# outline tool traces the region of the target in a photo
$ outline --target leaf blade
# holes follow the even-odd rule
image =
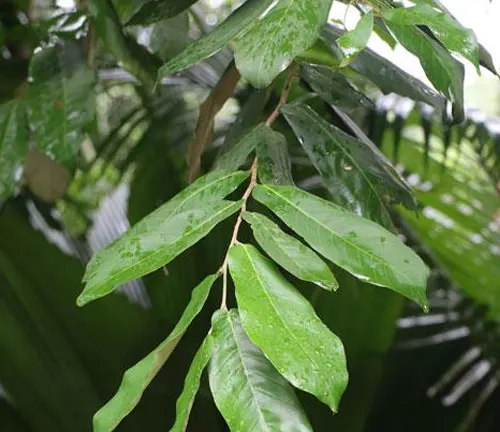
[[[120,387],[113,397],[95,414],[93,420],[94,432],[109,432],[115,429],[118,425],[133,409],[138,403],[144,391],[170,356],[191,323],[201,310],[207,299],[212,285],[220,275],[216,274],[207,277],[193,290],[191,299],[179,321],[168,337],[153,351],[131,368],[125,372]]]
[[[255,199],[265,205],[298,234],[315,250],[359,279],[380,286],[388,288],[401,294],[421,305],[426,310],[428,306],[425,294],[428,269],[419,257],[390,232],[375,223],[347,211],[329,202],[296,188],[281,186],[258,185],[254,190],[253,195]]]
[[[216,404],[231,429],[243,432],[282,430],[293,432],[312,432],[311,427],[291,388],[268,361],[260,349],[253,344],[243,330],[237,311],[220,310],[213,316],[212,333],[214,344],[213,356],[210,362],[209,375],[210,387]]]
[[[361,17],[354,29],[343,34],[337,41],[337,43],[343,54],[343,59],[340,66],[344,67],[350,63],[367,45],[373,29],[374,23],[373,13],[369,12]]]
[[[258,176],[261,182],[272,184],[294,185],[291,169],[291,161],[286,140],[283,134],[275,131],[268,126],[265,126],[261,139],[257,142],[256,153],[258,160]]]
[[[255,239],[265,252],[276,262],[282,267],[298,278],[315,284],[326,290],[331,291],[337,290],[339,286],[337,280],[327,265],[317,254],[293,237],[286,234],[274,223],[261,214],[248,212],[243,212],[243,219],[251,225]]]
[[[78,298],[77,304],[81,306],[111,292],[120,284],[148,273],[166,264],[178,254],[192,245],[205,235],[218,223],[235,212],[240,204],[238,202],[222,201],[223,197],[232,192],[249,174],[242,172],[213,172],[199,179],[168,202],[147,216],[121,237],[105,249],[94,256],[88,265],[84,278],[87,283],[85,288]],[[187,230],[184,236],[183,230]],[[204,208],[199,206],[205,204]]]
[[[339,338],[332,333],[317,316],[312,306],[252,245],[239,244],[232,247],[229,254],[229,265],[231,276],[235,284],[237,301],[243,327],[250,338],[265,354],[280,373],[294,386],[315,396],[333,410],[337,410],[340,398],[347,385],[347,373],[345,356],[343,346]]]

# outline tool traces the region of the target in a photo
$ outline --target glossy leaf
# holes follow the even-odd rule
[[[255,87],[264,88],[271,84],[275,77],[281,73],[296,57],[314,44],[322,27],[326,23],[332,2],[332,0],[280,0],[277,5],[249,31],[234,40],[234,49],[236,65],[242,76],[246,79]]]
[[[223,201],[222,198],[230,193],[247,177],[247,173],[237,172],[232,173],[216,172],[203,177],[185,189],[168,202],[147,216],[126,233],[105,249],[94,256],[88,265],[84,280],[88,283],[77,301],[80,306],[112,292],[116,287],[125,282],[145,275],[161,267],[209,233],[212,228],[235,212],[240,206],[240,202]]]
[[[417,27],[398,24],[394,22],[386,21],[386,24],[393,33],[398,41],[410,52],[418,57],[427,77],[437,90],[441,92],[453,105],[453,112],[455,120],[458,122],[462,121],[464,117],[464,66],[457,60],[444,48],[437,42],[428,37],[424,32]]]
[[[369,12],[360,19],[354,29],[343,34],[337,41],[338,46],[343,54],[343,58],[340,66],[343,67],[350,63],[367,45],[373,29],[374,23],[373,13]]]
[[[212,321],[213,354],[210,362],[209,375],[210,388],[217,406],[232,431],[245,432],[264,431],[312,432],[312,428],[297,399],[293,390],[273,366],[259,348],[252,344],[241,325],[237,310],[219,310],[214,315]]]
[[[14,191],[16,186],[21,179],[25,159],[28,152],[29,142],[29,132],[24,103],[19,100],[14,100],[0,105],[0,201],[10,196]]]
[[[137,43],[135,39],[125,34],[122,29],[119,17],[111,0],[89,0],[89,11],[93,21],[97,35],[102,41],[105,47],[123,66],[128,71],[134,75],[142,82],[149,87],[153,87],[158,65],[155,57],[150,54],[145,48]]]
[[[385,20],[395,23],[399,25],[410,26],[424,25],[430,28],[447,49],[452,52],[460,55],[471,62],[479,72],[479,45],[476,37],[473,31],[464,27],[454,19],[446,13],[438,10],[427,4],[420,4],[413,7],[405,8],[388,8],[382,11],[382,15]]]
[[[298,278],[315,284],[328,291],[337,290],[339,285],[335,277],[326,263],[314,252],[297,239],[285,233],[274,223],[263,215],[256,213],[245,212],[242,217],[251,225],[256,241],[269,256],[282,267]]]
[[[198,392],[203,371],[209,362],[213,352],[213,343],[212,336],[208,335],[205,339],[194,357],[191,365],[186,377],[183,391],[182,392],[177,401],[176,408],[176,420],[169,432],[185,432],[187,428],[189,417],[196,395]]]
[[[251,245],[238,244],[232,247],[229,254],[229,262],[230,272],[236,287],[236,296],[243,327],[250,338],[263,352],[280,373],[292,384],[301,390],[311,393],[336,412],[340,399],[347,385],[348,376],[344,351],[341,341],[319,319],[310,303],[278,272],[276,268]]]
[[[382,153],[373,144],[372,146],[347,134],[324,120],[310,108],[305,105],[294,104],[283,106],[282,112],[294,131],[297,137],[313,164],[321,175],[334,202],[360,215],[373,220],[389,228],[393,227],[386,205],[386,195],[394,197],[396,201],[405,203],[410,209],[415,205],[409,187],[403,182]]]
[[[164,19],[173,18],[193,5],[198,0],[146,0],[142,2],[142,7],[139,8],[127,22],[128,25],[136,25],[138,24],[143,25],[152,24]]]
[[[272,184],[282,184],[293,185],[294,183],[291,172],[291,162],[285,137],[280,133],[273,130],[269,127],[265,125],[261,139],[257,142],[256,151],[258,162],[258,176],[261,182]]]
[[[167,63],[161,67],[158,73],[158,81],[162,78],[190,67],[211,56],[224,47],[234,38],[238,35],[249,30],[255,24],[258,19],[272,4],[275,0],[249,0],[236,10],[231,15],[209,34],[192,43],[183,51]]]
[[[420,304],[424,308],[428,307],[425,293],[428,270],[420,258],[397,237],[377,224],[354,214],[334,204],[294,187],[259,185],[254,190],[253,196],[272,211],[317,251],[361,280],[391,289]]]
[[[444,98],[431,88],[386,59],[380,56],[370,49],[366,48],[348,65],[357,72],[366,77],[381,89],[386,94],[393,92],[400,95],[408,97],[416,101],[420,101],[433,106],[442,112],[446,102]],[[334,26],[328,25],[324,27],[321,36],[322,40],[328,44],[334,52],[339,52],[337,56],[341,56],[336,41],[344,33]]]
[[[69,43],[45,48],[35,54],[31,61],[30,68],[31,83],[28,90],[27,99],[29,120],[35,136],[36,148],[42,153],[54,160],[68,167],[73,167],[74,159],[84,138],[83,128],[93,117],[95,112],[94,75],[86,66],[84,57],[75,44]]]
[[[324,66],[312,65],[307,65],[302,68],[302,76],[316,93],[327,103],[344,109],[353,110],[362,107],[373,109],[374,105],[372,101],[362,93],[355,89],[346,78],[343,74],[336,72],[332,69]]]
[[[212,286],[219,274],[207,276],[193,291],[191,299],[177,324],[168,337],[153,351],[131,368],[126,371],[117,392],[95,415],[93,421],[94,432],[109,432],[115,429],[119,424],[133,409],[139,402],[144,392],[150,383],[168,359],[190,325],[201,310],[207,299]]]

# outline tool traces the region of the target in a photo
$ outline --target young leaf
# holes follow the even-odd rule
[[[211,56],[224,47],[234,38],[243,32],[247,31],[255,24],[258,19],[272,4],[276,0],[249,0],[235,11],[223,22],[214,30],[208,35],[192,43],[183,51],[167,63],[161,67],[158,73],[158,80],[187,68]]]
[[[86,66],[84,57],[76,45],[70,42],[63,45],[58,45],[45,48],[33,56],[30,66],[30,74],[32,81],[28,89],[27,100],[27,107],[30,123],[35,136],[36,146],[39,151],[65,166],[71,168],[74,164],[74,159],[84,138],[83,128],[93,117],[95,112],[94,75]]]
[[[383,10],[382,15],[385,20],[401,25],[410,26],[424,25],[430,28],[446,48],[450,51],[460,55],[472,63],[480,74],[479,63],[479,45],[476,37],[474,33],[471,29],[464,28],[461,24],[446,13],[438,10],[427,4],[420,4],[413,7],[405,8],[388,8]]]
[[[323,178],[326,186],[334,202],[358,214],[378,222],[386,227],[391,228],[392,224],[384,199],[386,194],[395,197],[397,201],[405,203],[410,209],[413,205],[413,198],[409,189],[392,169],[382,153],[374,146],[369,146],[365,143],[347,134],[324,120],[310,108],[305,105],[294,104],[283,106],[282,112],[294,131],[298,139],[314,165]]]
[[[241,75],[245,78],[255,87],[264,88],[271,84],[275,77],[281,73],[297,56],[312,46],[316,40],[321,29],[327,20],[332,0],[280,0],[277,5],[248,32],[236,38],[234,42],[235,61]]]
[[[172,18],[176,16],[187,9],[198,0],[147,0],[142,2],[143,4],[141,8],[125,23],[128,25],[145,25],[152,24],[164,19]]]
[[[243,327],[250,338],[265,354],[276,368],[291,384],[304,391],[311,393],[336,412],[341,396],[347,385],[348,376],[343,345],[338,337],[333,334],[319,319],[310,303],[291,285],[283,277],[270,262],[251,245],[238,244],[232,247],[229,254],[229,268],[236,287],[236,296]]]
[[[445,106],[446,100],[434,90],[398,67],[394,64],[368,48],[366,48],[358,54],[358,55],[349,66],[360,74],[365,76],[382,90],[386,94],[393,92],[400,95],[408,97],[416,101],[421,101],[437,108],[438,110],[443,111]],[[324,27],[321,36],[322,40],[329,45],[334,52],[340,51],[335,41],[344,33],[330,24]],[[341,53],[337,54],[340,58]]]
[[[202,309],[208,297],[211,288],[219,274],[207,276],[193,291],[191,299],[177,324],[168,337],[153,351],[131,368],[126,371],[117,392],[94,416],[93,422],[94,432],[109,432],[115,429],[118,425],[133,409],[139,402],[142,395],[150,383],[168,359],[173,351],[192,322]],[[181,406],[183,413],[188,414],[185,410],[184,402]],[[201,365],[202,359],[199,359]]]
[[[147,216],[121,237],[105,249],[94,256],[88,265],[84,280],[88,283],[76,302],[81,306],[111,292],[119,285],[129,280],[140,277],[161,267],[209,233],[212,228],[235,212],[241,204],[237,202],[223,201],[222,198],[230,193],[247,177],[247,173],[239,172],[230,173],[224,172],[215,172],[201,178],[178,194],[170,201]]]
[[[169,432],[186,432],[190,413],[197,393],[199,389],[202,374],[212,355],[213,351],[213,343],[212,336],[208,335],[200,347],[195,356],[186,377],[183,391],[182,392],[177,401],[176,408],[176,420]]]
[[[256,152],[258,160],[258,176],[261,182],[266,183],[273,184],[294,185],[291,170],[291,161],[288,151],[286,139],[281,133],[277,132],[266,126],[261,140],[257,142]]]
[[[317,65],[307,65],[302,68],[302,76],[316,93],[327,103],[345,109],[353,110],[362,107],[374,109],[374,105],[372,101],[362,93],[355,89],[346,78],[343,74],[336,72],[331,68]]]
[[[437,90],[441,92],[453,105],[453,116],[458,123],[464,119],[464,66],[457,60],[444,48],[437,42],[428,37],[419,27],[402,25],[398,23],[386,21],[386,24],[393,33],[398,41],[410,52],[418,57],[423,68],[428,78]]]
[[[23,101],[19,100],[14,100],[0,105],[0,201],[12,195],[17,184],[21,179],[25,159],[28,152],[29,144],[29,132],[27,119]]]
[[[245,432],[264,431],[312,432],[312,428],[291,387],[276,370],[259,348],[250,341],[241,326],[240,319],[236,310],[219,310],[213,315],[212,324],[213,352],[209,368],[209,380],[212,393],[217,406],[232,431]]]
[[[367,45],[373,29],[374,21],[372,12],[370,12],[360,18],[354,29],[345,33],[337,40],[337,44],[343,54],[343,58],[340,66],[344,67],[352,61]]]
[[[265,252],[276,262],[285,269],[298,278],[308,282],[311,282],[329,291],[334,291],[338,289],[338,283],[327,264],[314,252],[298,240],[282,231],[277,225],[261,214],[255,213],[245,212],[242,217],[251,225],[255,239]]]
[[[426,310],[427,302],[425,293],[428,270],[422,260],[409,248],[402,243],[399,238],[377,224],[354,214],[334,204],[294,187],[259,185],[253,191],[254,198],[269,208],[318,252],[359,279],[370,283],[388,288],[405,296],[421,305]]]

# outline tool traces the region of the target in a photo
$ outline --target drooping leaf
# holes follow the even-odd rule
[[[126,233],[105,249],[94,256],[88,265],[84,280],[88,283],[76,302],[81,306],[113,291],[118,285],[149,273],[161,267],[209,233],[211,229],[238,209],[241,203],[221,200],[230,193],[247,177],[248,173],[238,172],[229,173],[223,172],[215,172],[201,178],[178,194],[171,200],[147,216]]]
[[[186,47],[189,42],[189,15],[186,11],[173,18],[160,20],[151,26],[150,46],[153,52],[157,54],[162,60],[169,60],[182,51]]]
[[[326,102],[344,109],[353,110],[362,107],[374,109],[374,105],[372,101],[362,93],[355,89],[343,74],[336,72],[332,69],[324,66],[307,65],[302,68],[302,76],[316,93]]]
[[[270,209],[317,251],[361,280],[391,289],[405,296],[426,308],[427,302],[425,293],[428,270],[420,258],[397,237],[377,224],[354,214],[334,204],[294,187],[259,185],[254,189],[253,197]]]
[[[261,139],[257,142],[256,151],[258,162],[258,176],[261,182],[265,183],[274,184],[293,185],[294,183],[291,172],[291,162],[285,137],[280,133],[273,130],[269,127],[265,125]]]
[[[16,186],[21,179],[25,159],[28,152],[29,142],[29,132],[27,118],[23,101],[19,100],[14,100],[0,105],[0,201],[10,196],[14,191]]]
[[[393,92],[410,98],[416,101],[424,102],[442,111],[446,102],[444,98],[431,88],[401,69],[390,61],[380,56],[370,49],[366,48],[357,55],[356,59],[348,65],[357,72],[365,76],[382,90],[385,94]],[[336,44],[337,39],[344,33],[334,26],[328,25],[324,27],[321,36],[322,40],[328,44],[334,52],[338,52],[339,48]],[[338,56],[342,54],[339,51]]]
[[[298,278],[315,284],[328,291],[337,290],[339,285],[335,277],[326,263],[314,252],[298,240],[282,231],[277,225],[261,214],[255,213],[245,212],[242,217],[251,225],[255,239],[265,252],[276,262],[285,269]]]
[[[74,166],[74,159],[84,138],[83,128],[93,117],[95,112],[94,75],[87,67],[82,53],[74,43],[51,46],[43,49],[33,56],[30,66],[30,76],[32,81],[28,89],[27,100],[27,107],[30,123],[34,133],[36,148],[42,153],[54,160],[68,167]]]
[[[236,296],[243,327],[250,338],[265,354],[276,368],[291,384],[304,391],[311,393],[333,410],[337,410],[341,396],[347,385],[348,376],[344,351],[341,341],[319,319],[310,303],[278,272],[276,268],[251,245],[239,244],[232,247],[229,254],[229,268],[236,287]]]
[[[205,339],[194,357],[191,365],[186,377],[183,391],[182,392],[177,401],[176,408],[176,420],[169,432],[186,432],[190,413],[197,393],[199,389],[202,374],[212,355],[213,351],[213,343],[212,336],[208,335]]]
[[[476,36],[472,30],[464,27],[457,21],[446,13],[438,10],[427,4],[420,4],[413,7],[405,8],[387,8],[382,11],[382,15],[385,20],[404,26],[409,26],[424,25],[430,28],[447,49],[452,52],[460,55],[471,62],[479,73],[479,45]]]
[[[152,88],[154,84],[157,68],[158,68],[157,59],[153,56],[142,46],[137,43],[135,39],[127,35],[123,32],[119,18],[111,0],[90,0],[88,6],[98,36],[102,41],[105,47],[123,66],[127,70],[134,75],[147,86]]]
[[[109,432],[115,429],[118,425],[133,409],[139,402],[144,392],[150,383],[168,359],[193,320],[198,315],[206,301],[211,287],[219,275],[209,275],[194,289],[189,303],[179,321],[168,337],[153,351],[131,368],[126,371],[117,392],[94,416],[93,422],[94,432]]]
[[[343,54],[343,58],[340,66],[343,67],[350,63],[367,45],[373,29],[374,23],[373,13],[370,12],[361,17],[354,29],[343,34],[337,41],[338,46]]]
[[[234,38],[238,35],[249,30],[254,25],[256,21],[272,4],[275,0],[249,0],[236,10],[230,16],[208,35],[188,45],[186,49],[160,68],[158,75],[158,81],[162,78],[185,69],[211,56],[224,47]]]
[[[404,25],[391,21],[386,20],[386,24],[393,33],[398,41],[410,52],[418,57],[427,77],[437,90],[441,92],[453,105],[453,116],[458,123],[464,119],[464,65],[457,60],[444,48],[437,42],[428,37],[424,32],[417,27]]]
[[[237,310],[219,310],[214,314],[212,322],[213,354],[210,362],[209,373],[210,388],[217,406],[232,431],[245,432],[262,431],[313,432],[310,424],[291,387],[276,370],[259,348],[252,344],[241,325]]]
[[[391,229],[392,223],[386,205],[386,194],[411,208],[414,203],[411,192],[407,186],[394,171],[385,157],[374,145],[370,146],[365,142],[352,137],[324,120],[310,108],[305,105],[294,104],[283,106],[282,112],[294,131],[313,164],[321,175],[334,202],[360,215],[378,222]]]
[[[236,38],[234,42],[235,61],[241,75],[257,88],[264,88],[271,84],[275,77],[281,73],[297,56],[312,46],[316,40],[321,29],[327,20],[332,0],[280,0],[277,5],[248,32]]]
[[[173,18],[193,5],[198,0],[147,0],[142,1],[142,5],[125,24],[130,25],[143,25],[152,24],[165,19]]]

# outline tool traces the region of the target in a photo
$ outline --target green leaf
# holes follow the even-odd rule
[[[198,0],[147,0],[142,2],[143,4],[141,8],[127,21],[126,25],[138,25],[136,24],[145,25],[152,24],[165,19],[172,18],[178,15],[182,12],[186,10]]]
[[[212,336],[208,335],[203,342],[196,354],[193,360],[185,380],[184,388],[177,401],[176,408],[176,420],[169,432],[186,432],[190,413],[197,393],[199,389],[202,374],[212,355],[213,351],[213,343]]]
[[[294,104],[283,106],[282,112],[294,131],[297,137],[313,164],[321,175],[334,202],[360,215],[378,222],[386,227],[391,228],[392,224],[390,216],[386,207],[386,195],[393,197],[399,202],[403,202],[410,208],[414,207],[414,202],[410,189],[401,179],[384,156],[374,145],[370,146],[366,143],[351,136],[325,121],[309,107],[305,105]]]
[[[340,66],[344,67],[350,63],[360,52],[366,48],[373,29],[374,23],[373,13],[369,11],[369,13],[361,17],[354,29],[345,33],[337,40],[337,44],[343,54],[343,58]]]
[[[223,48],[234,38],[238,35],[249,30],[255,24],[257,19],[271,6],[274,0],[248,0],[215,29],[208,35],[188,45],[186,49],[160,68],[158,75],[158,80],[194,65],[211,56]]]
[[[93,118],[95,111],[94,74],[87,68],[83,54],[74,43],[66,43],[62,45],[51,46],[43,49],[33,56],[30,66],[30,76],[32,80],[28,89],[27,97],[29,120],[35,136],[36,146],[39,151],[54,160],[68,167],[73,167],[74,159],[84,138],[83,127]]]
[[[155,23],[151,29],[150,49],[164,60],[168,60],[183,51],[189,42],[189,15],[186,11],[173,18],[161,20]]]
[[[93,422],[94,432],[109,432],[115,429],[119,424],[134,408],[139,402],[144,392],[150,383],[168,359],[190,325],[194,319],[200,312],[208,297],[211,287],[219,275],[215,274],[207,277],[193,290],[191,299],[179,321],[168,337],[153,351],[131,368],[126,371],[117,392],[94,416]]]
[[[256,213],[244,212],[242,218],[251,225],[255,239],[265,252],[276,262],[285,269],[298,278],[305,281],[313,283],[328,291],[337,290],[339,286],[335,277],[326,263],[314,252],[298,240],[282,231],[277,225],[261,214]]]
[[[453,116],[458,123],[464,119],[464,65],[457,60],[444,48],[437,42],[428,37],[424,32],[417,27],[403,25],[393,22],[386,21],[386,24],[393,33],[398,41],[410,52],[418,57],[427,77],[437,90],[443,94],[453,105]]]
[[[479,63],[479,45],[476,37],[473,31],[464,27],[457,21],[446,13],[438,10],[427,4],[420,4],[413,7],[405,8],[387,8],[382,11],[382,15],[384,19],[395,24],[405,26],[411,26],[424,25],[430,28],[437,37],[448,50],[452,52],[460,55],[472,63],[480,74]]]
[[[0,105],[0,201],[12,195],[16,186],[21,179],[25,159],[28,152],[29,144],[29,132],[27,119],[24,104],[21,100],[14,100]]]
[[[121,0],[111,0],[115,8],[116,12],[120,19],[123,24],[130,20],[131,17],[142,7],[145,2],[144,0],[129,0],[125,1]]]
[[[215,172],[201,178],[178,194],[171,200],[147,216],[126,233],[105,249],[94,256],[88,265],[84,279],[87,283],[85,288],[78,298],[77,304],[81,306],[89,302],[112,292],[116,287],[125,282],[142,276],[165,265],[178,255],[209,233],[212,228],[238,210],[240,202],[223,201],[222,198],[230,193],[247,177],[248,173],[238,172],[231,173]]]
[[[251,245],[238,244],[232,247],[229,254],[229,268],[236,287],[236,296],[243,327],[250,338],[263,352],[280,373],[294,386],[313,395],[336,412],[342,394],[347,386],[348,376],[343,346],[339,338],[332,333],[317,316],[312,306],[276,269],[269,260],[265,258]]]
[[[340,67],[341,60],[335,55],[325,42],[320,39],[317,39],[313,46],[302,53],[297,57],[298,61],[308,64],[321,65],[327,66],[330,68],[336,68]]]
[[[445,99],[434,90],[383,57],[368,48],[361,52],[349,66],[360,74],[365,76],[382,90],[386,94],[393,92],[400,95],[408,97],[416,101],[420,101],[436,107],[438,110],[443,111],[446,103]],[[329,45],[334,52],[338,52],[338,57],[342,57],[336,42],[343,32],[331,25],[324,26],[321,36],[322,40]]]
[[[273,184],[294,185],[291,170],[291,162],[287,146],[286,138],[280,133],[273,130],[269,127],[265,126],[261,139],[257,142],[256,152],[258,160],[258,176],[261,182],[266,183]]]
[[[128,71],[134,75],[142,82],[149,87],[153,87],[158,66],[157,59],[153,56],[142,46],[137,43],[135,39],[127,35],[123,32],[119,18],[111,0],[89,0],[89,11],[98,36],[102,41],[105,47],[123,66]]]
[[[237,310],[219,310],[214,315],[212,321],[213,353],[210,363],[209,376],[210,387],[217,406],[232,431],[244,432],[265,431],[312,432],[312,428],[295,395],[293,390],[272,365],[260,349],[251,342],[241,326]]]
[[[322,27],[326,23],[331,6],[333,0],[280,0],[277,5],[248,32],[234,40],[235,63],[242,76],[250,82],[254,87],[263,88],[269,86],[276,77],[300,54],[313,46]]]
[[[343,74],[336,72],[330,68],[324,66],[309,65],[302,67],[302,76],[316,93],[327,103],[344,109],[353,110],[362,107],[374,109],[374,105],[372,101],[362,93],[355,89]]]
[[[427,302],[425,293],[428,270],[420,258],[394,235],[380,226],[325,200],[293,187],[260,185],[254,189],[253,197],[269,208],[318,252],[361,280],[391,289],[418,303],[426,310]]]

